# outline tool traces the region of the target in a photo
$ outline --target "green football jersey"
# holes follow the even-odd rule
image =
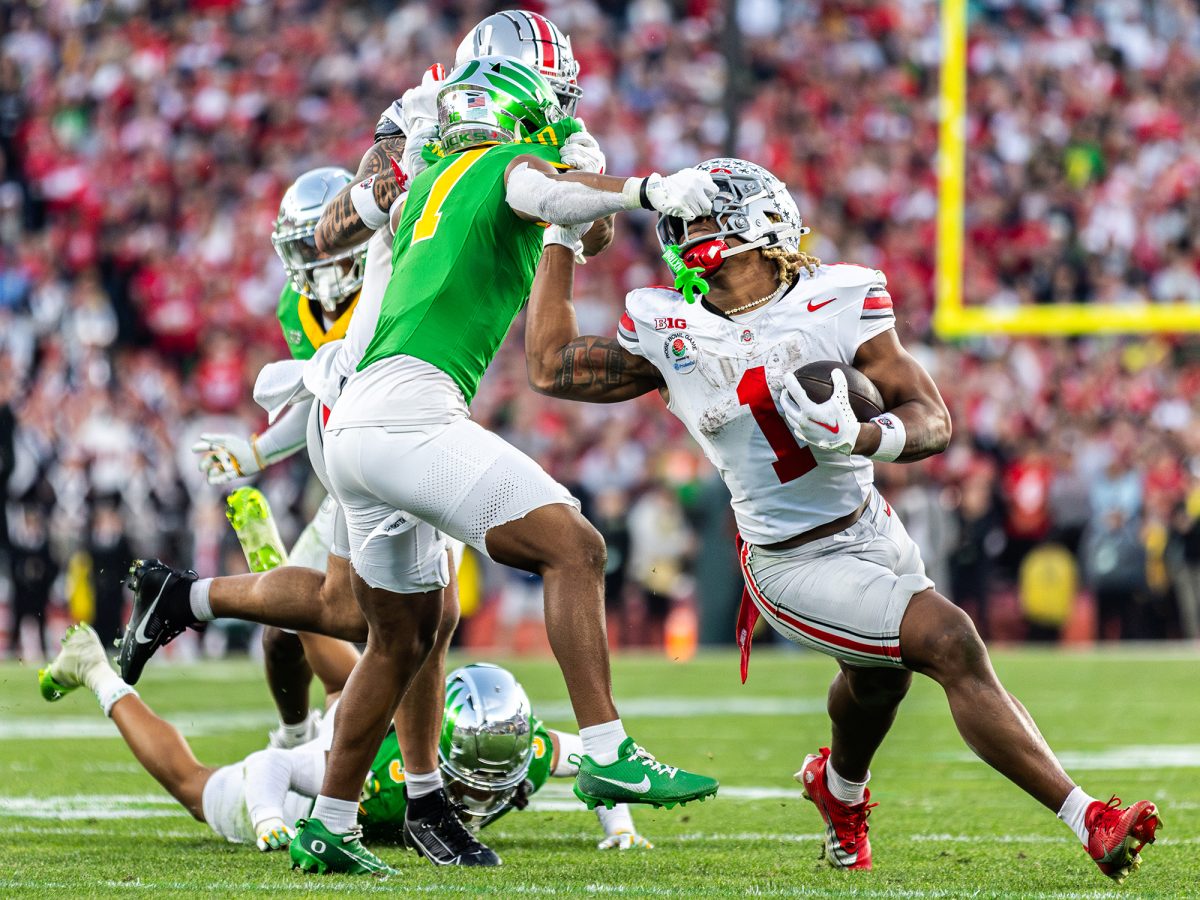
[[[406,805],[402,757],[395,732],[390,730],[376,755],[361,793],[359,806],[360,820],[367,839],[400,841]],[[550,776],[553,748],[549,733],[540,720],[531,716],[533,756],[527,776],[532,785],[530,793],[541,790]],[[494,822],[498,815],[486,823]]]
[[[393,268],[373,337],[358,367],[360,371],[380,360],[404,354],[421,359],[446,372],[460,388],[468,403],[517,314],[527,301],[542,250],[543,226],[518,217],[505,202],[504,172],[515,157],[529,154],[559,165],[559,146],[580,127],[574,119],[564,119],[521,141],[475,148],[438,159],[413,181],[393,245]]]
[[[277,317],[285,340],[294,359],[306,360],[312,357],[321,345],[344,337],[358,300],[357,296],[339,318],[327,329],[320,307],[307,297],[299,293],[289,280],[283,288],[277,306]]]

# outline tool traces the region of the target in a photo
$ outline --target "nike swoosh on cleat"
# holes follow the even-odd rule
[[[648,776],[644,776],[641,782],[637,783],[630,783],[588,773],[589,777],[641,794],[647,793],[651,788],[651,782]]]
[[[814,312],[834,302],[839,298],[834,297],[819,303],[815,303],[811,300],[808,301],[807,308],[809,312]]]
[[[145,613],[134,635],[136,641],[140,644],[148,643],[149,641],[145,634],[146,625],[150,619],[170,580],[169,574],[163,581],[162,585],[158,594]]]
[[[810,418],[809,421],[810,421],[819,426],[824,428],[833,434],[838,434],[840,430],[840,423],[837,423],[832,426],[824,422]]]

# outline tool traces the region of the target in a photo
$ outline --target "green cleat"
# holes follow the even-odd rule
[[[352,874],[366,874],[385,877],[399,872],[378,858],[361,843],[362,831],[360,827],[348,833],[337,834],[329,832],[322,822],[316,819],[301,819],[296,824],[296,834],[288,848],[293,868],[308,873],[327,874],[331,873]]]
[[[610,765],[599,765],[588,756],[572,757],[572,762],[577,762],[579,770],[573,789],[575,794],[590,810],[602,805],[610,809],[619,803],[633,804],[637,803],[669,808],[696,800],[703,800],[717,793],[719,783],[716,779],[688,772],[659,762],[630,738],[626,738],[618,750],[618,759]]]
[[[226,514],[239,540],[251,572],[262,572],[287,564],[287,552],[276,526],[268,501],[258,488],[248,486],[237,489],[228,496]]]
[[[98,637],[93,629],[84,622],[69,627],[61,641],[62,648],[54,660],[38,672],[39,689],[44,699],[51,702],[59,700],[75,689],[86,683],[86,676],[95,666],[109,666]]]

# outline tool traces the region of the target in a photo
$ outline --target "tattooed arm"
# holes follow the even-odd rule
[[[544,249],[531,292],[526,321],[525,344],[530,385],[538,393],[579,401],[603,403],[627,400],[665,386],[658,372],[650,362],[623,349],[615,338],[596,336],[580,336],[572,303],[574,254],[564,246],[550,245]]]
[[[402,191],[396,180],[389,157],[400,159],[406,146],[403,134],[376,141],[363,157],[353,183],[342,189],[326,207],[318,224],[315,239],[318,249],[326,253],[337,253],[348,249],[369,239],[373,231],[362,220],[353,203],[351,191],[355,186],[374,175],[375,179],[372,188],[375,204],[384,215]]]

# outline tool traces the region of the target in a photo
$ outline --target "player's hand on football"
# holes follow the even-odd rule
[[[784,379],[784,388],[780,396],[780,406],[787,423],[796,436],[812,447],[849,455],[853,452],[861,426],[851,408],[845,374],[835,368],[831,374],[833,390],[828,400],[818,403],[810,399],[794,375],[789,372]]]
[[[560,153],[562,163],[582,172],[601,174],[605,171],[606,159],[595,138],[587,130],[570,134],[565,141]]]
[[[712,201],[719,190],[708,173],[695,169],[685,169],[665,177],[655,173],[647,178],[645,186],[646,198],[654,209],[666,215],[689,221],[710,214],[712,207]]]
[[[280,818],[272,817],[255,825],[256,843],[259,850],[265,852],[287,848],[295,836],[295,831]]]
[[[262,470],[264,464],[254,445],[254,436],[246,438],[231,434],[204,433],[192,447],[192,451],[200,455],[199,468],[206,476],[209,484],[220,485],[228,483],[236,479],[254,474]]]
[[[628,831],[621,831],[609,836],[598,844],[598,849],[603,850],[616,849],[622,851],[633,849],[654,849],[653,843],[636,832]]]

